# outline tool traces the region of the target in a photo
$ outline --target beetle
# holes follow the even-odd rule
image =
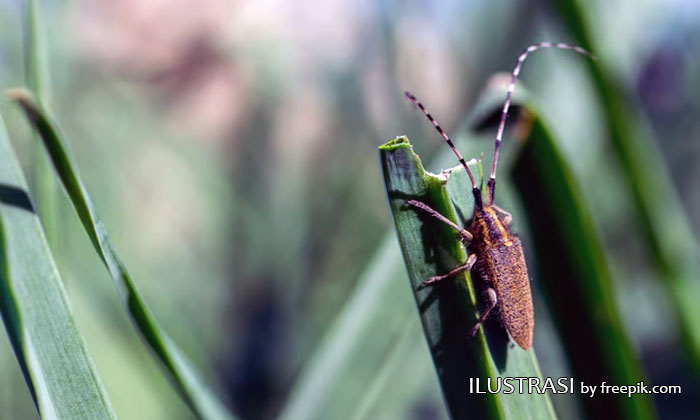
[[[523,63],[530,53],[542,48],[554,48],[571,50],[595,59],[591,53],[581,47],[564,43],[540,42],[527,47],[520,55],[512,73],[495,140],[494,155],[487,187],[488,193],[485,199],[464,159],[458,151],[450,138],[424,106],[413,94],[407,91],[405,95],[428,119],[451,148],[466,171],[470,180],[475,203],[471,221],[467,228],[462,228],[426,204],[416,200],[407,200],[406,204],[415,208],[450,226],[458,232],[460,239],[467,247],[469,254],[466,262],[445,274],[428,278],[422,283],[421,288],[451,277],[461,272],[473,269],[486,284],[487,306],[470,332],[473,337],[492,311],[497,307],[506,329],[514,341],[525,351],[531,347],[534,328],[534,314],[528,272],[521,242],[510,229],[512,215],[494,204],[498,156],[512,95]]]

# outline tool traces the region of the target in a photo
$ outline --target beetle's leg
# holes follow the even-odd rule
[[[498,206],[494,204],[492,204],[492,208],[498,213],[499,218],[504,225],[510,225],[510,224],[512,220],[512,214],[506,211]]]
[[[419,290],[427,286],[435,283],[455,275],[463,271],[470,270],[475,263],[477,258],[476,254],[471,254],[468,258],[465,264],[458,267],[452,270],[446,274],[437,276],[430,277],[423,282],[418,288]]]
[[[478,329],[488,316],[492,309],[496,306],[498,302],[496,293],[493,288],[488,288],[486,291],[487,297],[488,295],[489,304],[488,308],[482,313],[477,322],[472,329],[471,334],[472,338],[477,333]]]
[[[473,237],[471,233],[465,229],[460,227],[437,211],[433,209],[427,205],[419,201],[415,200],[407,200],[406,204],[422,210],[424,211],[433,217],[457,230],[460,236],[465,243],[470,243]]]

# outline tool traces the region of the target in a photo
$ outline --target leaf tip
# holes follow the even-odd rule
[[[409,140],[406,136],[398,136],[392,140],[380,146],[379,145],[379,149],[383,151],[389,151],[394,150],[398,148],[406,147],[411,148],[411,144]]]
[[[33,97],[31,93],[25,88],[21,87],[14,87],[16,88],[11,88],[5,91],[5,97],[12,101],[20,103],[33,101]]]
[[[15,87],[17,88],[12,88],[5,91],[5,96],[12,102],[21,107],[30,119],[36,118],[40,108],[33,94],[27,89],[23,87]]]

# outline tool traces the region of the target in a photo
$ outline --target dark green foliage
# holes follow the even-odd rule
[[[674,193],[675,189],[665,167],[656,163],[661,154],[650,132],[635,103],[600,61],[587,62],[589,73],[596,89],[613,152],[617,159],[636,211],[635,220],[644,236],[650,257],[658,272],[658,278],[673,302],[673,309],[682,334],[688,358],[696,369],[696,375],[700,374],[700,308],[694,298],[700,295],[700,267],[697,256],[700,250],[682,206]],[[553,1],[577,43],[592,51],[598,51],[591,35],[589,19],[582,2],[578,0],[557,0]]]
[[[537,281],[547,296],[551,311],[576,379],[590,385],[598,385],[604,381],[610,384],[635,384],[644,379],[641,367],[624,330],[614,297],[611,273],[601,244],[589,214],[591,206],[585,206],[570,170],[558,151],[556,144],[541,120],[535,116],[530,133],[513,169],[513,179],[521,199],[532,237],[537,264]],[[631,398],[618,394],[606,394],[593,397],[582,396],[582,403],[591,418],[607,417],[625,419],[654,418],[651,402],[647,395],[635,395]]]

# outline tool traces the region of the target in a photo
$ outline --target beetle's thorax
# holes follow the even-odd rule
[[[484,206],[482,209],[475,209],[472,219],[472,222],[469,230],[473,234],[475,242],[488,246],[502,245],[509,246],[512,244],[511,235],[507,226],[503,224],[496,211],[492,206]]]

